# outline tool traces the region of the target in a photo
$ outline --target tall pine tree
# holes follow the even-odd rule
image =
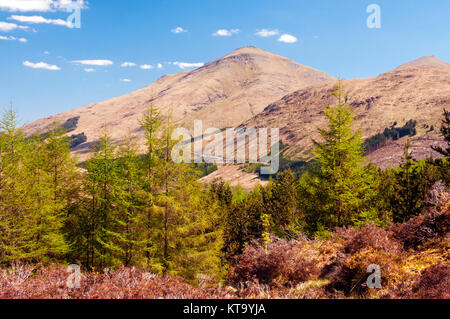
[[[360,131],[354,131],[352,127],[354,118],[352,109],[346,104],[348,99],[341,82],[339,81],[333,94],[337,99],[337,104],[326,108],[325,114],[329,121],[328,129],[318,129],[323,142],[313,141],[316,160],[320,167],[311,173],[304,176],[301,183],[302,209],[305,213],[307,227],[313,232],[324,230],[331,230],[335,227],[347,226],[361,223],[368,219],[376,219],[376,213],[370,204],[375,199],[377,182],[376,175],[364,166],[364,146]]]
[[[144,129],[146,146],[145,161],[144,167],[146,171],[145,178],[145,186],[148,200],[146,209],[147,213],[146,228],[146,246],[145,248],[147,261],[147,265],[150,266],[157,253],[157,248],[154,244],[154,238],[158,236],[158,232],[156,228],[154,216],[157,208],[155,204],[157,191],[157,178],[156,178],[158,167],[161,162],[161,156],[160,152],[161,146],[161,141],[158,135],[161,132],[158,132],[161,126],[161,118],[159,109],[151,103],[150,104],[140,122],[142,128]]]
[[[56,199],[53,176],[46,169],[47,159],[46,154],[47,142],[39,137],[25,139],[24,135],[16,128],[17,116],[11,108],[4,114],[0,124],[0,150],[1,154],[0,163],[1,180],[0,185],[0,237],[0,258],[2,262],[25,261],[44,262],[61,259],[68,249],[62,230],[64,223],[64,216],[63,212],[64,202]]]
[[[117,190],[119,181],[118,174],[118,163],[115,158],[116,154],[116,147],[112,142],[110,136],[105,132],[101,137],[86,165],[87,170],[85,180],[85,190],[89,195],[90,199],[87,203],[83,221],[85,253],[86,267],[104,267],[113,265],[118,262],[116,256],[123,252],[120,246],[115,232],[117,219],[115,219]]]

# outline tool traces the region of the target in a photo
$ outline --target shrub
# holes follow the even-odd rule
[[[389,299],[450,299],[450,266],[447,264],[438,263],[440,264],[433,265],[423,270],[418,278],[410,284],[406,282],[402,283],[398,286],[390,287],[388,294],[383,297]]]
[[[160,277],[137,268],[121,268],[115,271],[101,273],[87,273],[82,276],[80,289],[69,289],[66,284],[69,274],[63,265],[53,265],[49,267],[19,265],[6,270],[0,271],[0,299],[155,299],[159,298],[170,299],[194,299],[231,298],[231,291],[227,289],[202,289],[191,286],[178,277]]]
[[[319,263],[317,251],[313,250],[308,244],[307,240],[294,241],[294,240],[289,241],[276,239],[268,244],[267,251],[259,242],[254,242],[246,247],[242,255],[238,256],[235,264],[231,269],[229,275],[229,281],[236,285],[245,284],[252,282],[273,287],[286,286],[292,287],[299,283],[309,280],[313,280],[317,279],[320,272]]]
[[[412,292],[413,292],[412,298],[429,299],[450,299],[450,265],[438,264],[430,267],[424,270],[418,282],[414,284]]]
[[[390,281],[394,280],[395,274],[399,270],[397,264],[401,257],[402,250],[400,245],[394,240],[389,232],[383,228],[379,228],[372,223],[369,223],[361,229],[345,228],[338,229],[333,237],[333,240],[342,242],[342,250],[330,264],[325,266],[321,272],[321,277],[326,278],[331,283],[326,287],[329,292],[338,291],[343,291],[346,295],[355,294],[362,297],[368,293],[368,288],[366,285],[366,280],[370,274],[366,272],[368,266],[374,264],[379,265],[384,275],[382,277],[382,285],[388,285]]]
[[[377,227],[374,223],[370,222],[360,229],[350,228],[343,228],[337,229],[334,240],[343,240],[344,244],[343,252],[346,254],[354,254],[364,249],[371,248],[375,250],[382,250],[389,251],[396,253],[402,248],[394,241],[392,240],[391,233],[385,229]]]
[[[394,224],[391,228],[395,238],[401,242],[402,242],[405,249],[418,249],[428,240],[435,238],[442,238],[447,234],[450,228],[450,200],[447,200],[442,208],[434,208],[427,214],[418,216],[411,219],[407,222],[403,224]]]
[[[332,295],[332,294],[326,292],[324,288],[329,282],[325,280],[315,280],[303,282],[294,287],[271,287],[251,282],[246,287],[239,290],[238,293],[240,298],[252,299],[256,298],[261,299],[314,299],[337,298],[343,297],[343,295],[337,294]]]
[[[267,251],[260,243],[255,241],[246,247],[241,255],[236,258],[236,262],[229,272],[229,279],[234,285],[248,282],[257,282],[261,284],[271,284],[275,277],[279,275],[283,267],[283,263],[287,258],[288,252],[291,248],[289,243],[283,240],[275,240],[268,244]]]

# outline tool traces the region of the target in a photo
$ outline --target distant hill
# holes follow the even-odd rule
[[[400,128],[410,121],[415,122],[414,136],[404,136],[403,139],[392,141],[388,140],[368,155],[369,160],[381,167],[398,164],[402,154],[405,139],[409,137],[412,141],[412,149],[416,158],[437,157],[437,153],[433,152],[429,146],[433,144],[440,144],[442,140],[439,131],[444,108],[450,108],[450,65],[434,57],[426,57],[405,64],[391,71],[374,78],[345,80],[343,84],[349,95],[348,104],[355,110],[355,129],[362,129],[363,137],[367,139],[382,133],[387,129],[394,127]],[[278,101],[267,106],[264,111],[244,123],[243,127],[279,127],[283,143],[289,146],[287,153],[294,158],[301,160],[307,160],[311,158],[312,138],[319,139],[317,128],[327,126],[327,120],[323,113],[326,106],[336,104],[332,94],[334,83],[316,85],[302,89],[287,95]],[[386,155],[382,148],[391,149]]]
[[[427,67],[431,66],[442,67],[449,67],[450,65],[444,61],[434,56],[426,56],[421,58],[420,58],[410,62],[404,64],[398,67],[397,69],[405,68],[418,67]]]
[[[143,147],[143,133],[138,122],[150,101],[166,113],[170,110],[174,118],[181,125],[191,128],[194,120],[204,120],[204,127],[226,128],[231,127],[256,127],[279,128],[282,142],[286,146],[284,156],[293,161],[309,161],[312,157],[312,138],[318,139],[317,129],[328,125],[324,112],[325,107],[336,103],[331,94],[337,79],[325,73],[297,63],[275,54],[253,47],[244,47],[195,70],[165,76],[146,87],[130,94],[39,120],[24,127],[26,133],[33,134],[46,131],[54,121],[70,126],[70,135],[84,137],[76,141],[74,151],[81,160],[85,160],[103,127],[107,127],[114,141],[118,142],[129,132],[137,136]],[[407,63],[393,70],[372,78],[343,80],[343,84],[349,96],[348,104],[355,110],[355,129],[362,129],[363,137],[370,144],[368,160],[380,167],[398,166],[406,139],[410,138],[414,158],[439,157],[429,146],[443,144],[443,140],[439,133],[443,108],[450,108],[450,64],[430,55]],[[249,187],[259,183],[256,175],[245,172],[241,167],[222,167],[211,176],[204,179],[209,182],[215,178],[222,178],[237,184],[241,182]]]
[[[44,131],[55,121],[63,123],[74,118],[79,118],[77,126],[72,134],[86,134],[87,141],[77,146],[74,151],[81,159],[85,158],[105,125],[115,141],[121,140],[129,131],[138,136],[143,146],[143,134],[138,123],[149,102],[153,102],[165,114],[170,110],[174,119],[179,121],[182,126],[192,127],[194,120],[203,120],[205,127],[223,128],[236,126],[258,114],[270,103],[279,99],[289,93],[314,84],[334,82],[334,78],[328,74],[300,64],[275,54],[253,47],[243,47],[198,69],[165,76],[146,87],[130,94],[39,120],[24,127],[25,131],[31,134]]]

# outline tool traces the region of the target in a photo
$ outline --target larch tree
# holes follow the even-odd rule
[[[146,251],[147,264],[150,266],[155,255],[154,237],[157,236],[156,231],[154,231],[154,222],[153,218],[155,213],[156,207],[155,207],[157,183],[156,177],[157,173],[157,168],[161,162],[160,151],[161,145],[161,141],[157,134],[161,126],[161,118],[159,109],[151,103],[150,104],[140,122],[142,128],[144,129],[146,146],[145,160],[146,178],[145,182],[148,200],[147,207],[147,218],[146,223],[147,227],[146,234],[147,238]]]
[[[115,228],[116,226],[114,217],[117,191],[118,185],[118,163],[115,158],[116,154],[116,147],[112,142],[110,136],[105,132],[100,138],[98,143],[94,146],[94,151],[86,164],[85,191],[90,195],[90,202],[86,208],[85,223],[86,265],[89,267],[97,266],[102,267],[116,263],[116,255],[122,253],[115,239]]]
[[[64,225],[65,217],[64,213],[65,201],[62,197],[57,195],[61,190],[60,186],[55,190],[55,182],[54,171],[50,172],[46,170],[49,159],[46,155],[47,142],[38,136],[27,140],[26,146],[26,150],[23,157],[22,173],[26,174],[23,179],[27,182],[24,186],[27,196],[23,203],[26,207],[27,212],[26,216],[32,228],[28,230],[29,234],[33,234],[33,238],[28,242],[30,253],[35,260],[43,261],[58,260],[67,252],[69,248],[65,240],[62,230]],[[59,149],[60,156],[64,151]],[[62,169],[59,173],[63,176]]]
[[[280,237],[296,237],[298,231],[297,220],[298,218],[296,197],[297,193],[297,179],[294,173],[288,170],[277,175],[275,180],[270,181],[269,185],[264,188],[262,194],[264,203],[265,213],[269,215],[272,221],[271,232]]]
[[[203,276],[206,278],[218,278],[222,276],[220,267],[221,265],[220,250],[222,247],[222,229],[219,217],[220,211],[220,207],[214,199],[209,196],[205,185],[201,185],[197,180],[197,173],[184,164],[176,164],[184,166],[185,172],[178,188],[173,190],[176,204],[170,212],[168,229],[169,241],[169,255],[168,257],[169,273],[175,275],[180,275],[191,281],[199,280],[198,276]]]
[[[147,222],[145,212],[145,208],[147,204],[147,193],[144,186],[145,176],[144,165],[142,157],[138,156],[138,147],[134,138],[129,134],[120,145],[118,151],[118,157],[119,181],[117,191],[117,205],[116,220],[120,231],[117,231],[117,239],[122,246],[123,264],[127,266],[138,264],[144,264],[141,252],[145,250],[147,242],[145,231]]]
[[[175,141],[171,138],[175,128],[175,126],[169,113],[164,121],[161,139],[162,146],[160,154],[162,158],[160,170],[160,187],[161,191],[160,204],[164,209],[163,220],[163,257],[162,261],[163,269],[165,273],[169,270],[170,263],[169,258],[170,251],[169,243],[171,215],[176,216],[175,211],[177,208],[176,195],[181,185],[186,186],[182,184],[181,177],[185,176],[182,165],[176,165],[172,160],[171,156],[173,147],[180,141]]]
[[[331,230],[335,227],[354,225],[369,219],[376,219],[376,213],[370,204],[375,199],[377,183],[376,174],[364,166],[364,143],[361,137],[361,132],[353,130],[353,110],[346,104],[348,99],[341,82],[339,81],[333,94],[337,99],[337,105],[326,107],[325,114],[329,122],[327,129],[318,129],[323,141],[320,142],[313,140],[315,157],[320,168],[313,170],[312,174],[306,174],[301,185],[304,207],[308,226],[312,231]]]
[[[22,159],[25,149],[25,140],[23,136],[17,128],[17,115],[11,108],[3,113],[0,123],[0,171],[1,175],[0,186],[0,259],[2,263],[28,258],[26,245],[29,238],[27,234],[28,226],[26,220],[24,203],[27,194],[24,189],[23,176],[24,170],[21,170],[23,163]]]
[[[43,262],[61,259],[68,249],[62,230],[64,223],[64,218],[62,212],[63,206],[61,201],[55,201],[52,176],[45,169],[47,159],[45,153],[46,142],[40,137],[27,138],[16,128],[17,122],[17,116],[11,108],[4,114],[0,124],[1,171],[2,175],[0,194],[1,201],[0,206],[0,227],[1,231],[0,250],[1,261],[6,262],[22,260],[26,261]]]
[[[410,141],[408,140],[405,145],[403,156],[400,166],[392,171],[392,179],[390,179],[390,192],[387,193],[387,197],[394,222],[405,222],[411,218],[422,213],[426,196],[433,182],[426,178],[430,175],[427,171],[426,162],[422,161],[418,162],[413,159],[410,149]]]

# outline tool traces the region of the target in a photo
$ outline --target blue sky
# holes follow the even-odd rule
[[[149,84],[163,75],[191,69],[196,65],[214,60],[240,47],[251,45],[276,53],[341,78],[357,78],[374,76],[392,69],[401,64],[426,55],[434,55],[450,63],[450,0],[425,1],[421,0],[343,0],[339,1],[313,0],[226,0],[101,0],[79,1],[81,28],[70,28],[66,18],[72,13],[66,12],[70,0],[0,0],[0,108],[7,108],[11,100],[23,123],[132,92]],[[366,22],[368,15],[366,8],[373,3],[381,7],[381,29],[369,29]],[[131,62],[133,66],[122,67],[124,62]],[[183,32],[174,32],[176,28],[182,28]]]

